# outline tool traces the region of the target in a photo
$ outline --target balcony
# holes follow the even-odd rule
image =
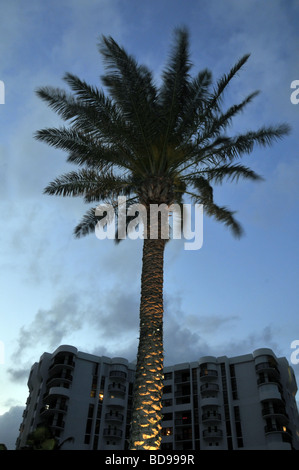
[[[279,384],[268,382],[266,382],[259,385],[259,391],[260,399],[261,401],[270,400],[282,400],[281,389],[281,388]]]
[[[124,398],[125,397],[116,396],[112,396],[107,398],[107,406],[115,407],[119,407],[123,408],[126,406],[126,402]]]
[[[60,384],[65,383],[69,384],[72,382],[73,378],[71,374],[64,374],[60,373],[60,374],[49,377],[46,383],[47,385],[51,384],[51,386],[55,386],[55,385],[59,386]]]
[[[115,429],[107,428],[103,430],[103,436],[108,437],[121,438],[123,433],[122,430],[114,428]]]
[[[72,355],[67,354],[63,353],[59,353],[53,358],[52,363],[49,368],[49,371],[51,371],[55,368],[58,368],[65,367],[69,369],[73,369],[75,365],[74,356]]]
[[[263,362],[255,365],[256,372],[264,371],[270,371],[271,373],[275,373],[278,378],[280,375],[279,369],[275,363],[267,361],[268,362]]]
[[[68,408],[67,405],[63,404],[59,405],[47,405],[43,406],[40,410],[40,414],[42,415],[46,415],[58,412],[62,413],[66,413]]]
[[[214,379],[218,377],[218,372],[216,370],[210,369],[205,369],[200,371],[200,378],[202,381],[207,380],[216,380]]]
[[[205,429],[203,432],[203,438],[206,439],[218,439],[223,437],[223,431],[219,429],[215,430],[217,429]]]
[[[207,383],[203,385],[201,385],[200,390],[202,396],[215,396],[218,394],[219,390],[219,385],[217,384],[211,383]]]
[[[110,412],[105,414],[105,420],[109,422],[117,422],[122,423],[124,419],[124,416],[120,413]]]
[[[291,437],[292,437],[292,433],[290,429],[283,425],[276,423],[277,424],[266,425],[264,428],[266,434],[275,433],[282,433]]]
[[[127,378],[127,373],[123,371],[115,370],[111,370],[113,371],[110,371],[109,377],[112,378],[117,378],[122,380],[126,380]]]
[[[126,387],[123,385],[119,383],[108,384],[108,391],[111,392],[115,392],[123,394],[127,393],[126,392]]]
[[[277,405],[273,406],[269,405],[270,406],[264,406],[262,410],[262,415],[265,419],[273,417],[275,417],[281,421],[286,422],[288,422],[289,418],[284,406],[281,406]]]
[[[202,417],[202,421],[205,422],[220,422],[221,420],[221,415],[220,413],[206,412],[207,413],[203,413]]]
[[[61,396],[69,398],[70,396],[70,392],[69,387],[61,386],[57,386],[59,387],[51,387],[43,396],[43,398],[44,400],[49,397],[56,396]]]

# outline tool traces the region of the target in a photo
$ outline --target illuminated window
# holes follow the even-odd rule
[[[173,428],[171,427],[165,427],[167,428],[163,428],[162,431],[162,435],[165,436],[169,436],[173,434]]]

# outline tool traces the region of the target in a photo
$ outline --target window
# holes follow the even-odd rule
[[[173,428],[171,427],[165,427],[167,428],[162,428],[162,436],[171,436],[173,433]]]
[[[164,380],[171,380],[172,378],[172,372],[167,372],[169,373],[165,373],[164,376]]]
[[[165,407],[172,406],[172,399],[164,399],[166,400],[162,400],[162,407]]]
[[[86,425],[85,435],[84,442],[85,444],[89,444],[90,443],[91,431],[92,425],[92,421],[94,409],[94,405],[90,403],[88,411],[88,415]]]

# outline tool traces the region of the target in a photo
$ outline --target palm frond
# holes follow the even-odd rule
[[[219,109],[219,101],[222,97],[222,95],[224,91],[230,82],[240,70],[248,60],[251,54],[247,54],[238,60],[238,61],[231,69],[228,74],[224,74],[217,82],[217,84],[216,88],[215,88],[209,103],[209,109],[214,108]]]
[[[228,142],[216,152],[223,158],[231,160],[236,158],[240,158],[244,154],[248,154],[252,152],[255,145],[263,147],[269,146],[284,136],[289,134],[290,130],[289,126],[285,124],[277,126],[263,127],[256,131],[250,131],[245,134],[242,134],[234,138],[230,138]]]
[[[216,165],[223,164],[229,161],[242,158],[246,154],[250,154],[256,145],[263,147],[269,146],[286,135],[290,134],[290,127],[285,124],[277,126],[263,127],[255,131],[250,131],[245,134],[241,134],[235,137],[222,136],[216,137],[211,143],[208,138],[206,142],[202,142],[202,147],[197,143],[190,147],[189,153],[184,156],[181,161],[181,172],[186,171],[187,168],[199,165]]]
[[[189,99],[191,90],[190,85],[190,78],[189,73],[191,66],[189,58],[189,41],[187,29],[176,29],[174,45],[169,58],[168,64],[162,75],[163,82],[160,90],[158,99],[164,123],[162,134],[164,137],[164,149],[168,139],[177,125],[180,121],[180,116],[184,117],[185,106]]]
[[[251,102],[260,92],[256,91],[245,98],[242,102],[237,105],[231,106],[225,113],[221,113],[219,116],[215,116],[213,120],[209,123],[208,121],[206,124],[203,139],[208,138],[214,137],[215,135],[219,135],[219,133],[227,128],[231,124],[232,118],[236,116],[239,113],[244,110],[245,106]]]
[[[64,120],[68,120],[74,117],[77,114],[74,110],[78,104],[77,100],[70,94],[67,94],[65,91],[58,88],[50,87],[41,87],[36,90],[36,93],[43,101],[47,102],[51,109],[58,113]]]
[[[98,175],[95,171],[88,169],[82,169],[77,172],[73,171],[63,175],[57,178],[53,181],[44,189],[44,193],[49,195],[66,196],[71,196],[75,197],[80,196],[85,196],[88,192],[96,187],[98,183],[97,181]]]
[[[118,166],[122,168],[130,168],[131,160],[124,149],[123,153],[117,146],[107,146],[98,141],[93,137],[73,128],[59,127],[61,128],[54,128],[42,129],[35,133],[35,137],[36,139],[56,148],[68,151],[68,156],[67,161],[71,163],[75,163],[79,165],[86,165],[90,167],[96,167],[102,170],[106,170],[113,166]]]
[[[44,193],[50,195],[73,196],[73,197],[82,196],[87,203],[104,200],[108,198],[115,198],[119,195],[123,194],[126,195],[131,194],[132,190],[131,182],[123,177],[119,176],[115,176],[112,172],[101,174],[91,169],[82,169],[77,172],[73,171],[58,177],[45,188]]]
[[[148,159],[151,164],[150,144],[153,136],[157,130],[157,123],[155,109],[156,96],[157,92],[153,82],[152,74],[145,65],[140,66],[133,57],[115,42],[113,38],[103,36],[99,48],[102,55],[107,69],[107,73],[101,77],[104,84],[108,89],[114,101],[121,110],[125,118],[134,127],[134,131],[139,136],[139,140]]]
[[[94,207],[89,209],[83,217],[79,224],[75,227],[74,232],[74,234],[76,238],[80,238],[89,234],[95,232],[95,228],[98,221],[98,219],[95,214],[96,212],[96,207]]]
[[[197,76],[189,81],[188,86],[189,90],[185,97],[184,107],[181,109],[180,116],[175,132],[177,136],[178,142],[181,147],[185,144],[188,144],[193,135],[198,131],[198,127],[201,121],[201,117],[207,105],[210,94],[209,90],[212,80],[212,73],[206,69],[200,72],[199,72]]]
[[[212,168],[203,169],[199,172],[206,178],[210,181],[214,182],[217,184],[221,184],[224,180],[233,181],[238,181],[241,177],[245,179],[249,179],[255,181],[260,181],[264,179],[251,169],[240,164],[230,165],[232,164],[228,164]],[[192,180],[192,175],[191,177],[187,175],[186,178],[188,181]]]
[[[212,217],[216,219],[217,221],[222,223],[230,229],[236,238],[240,238],[243,234],[243,229],[240,223],[236,220],[234,216],[235,212],[232,211],[225,207],[221,207],[213,203],[204,204],[204,211],[207,215]]]

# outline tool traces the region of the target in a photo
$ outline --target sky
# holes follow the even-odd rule
[[[42,193],[49,182],[71,169],[65,153],[36,140],[33,136],[38,129],[63,125],[62,120],[35,95],[37,87],[50,86],[68,89],[63,77],[67,71],[100,88],[104,64],[97,48],[101,35],[111,36],[139,61],[151,68],[158,83],[170,51],[174,28],[184,26],[189,29],[192,75],[205,68],[211,69],[215,84],[244,54],[251,53],[250,58],[240,73],[235,77],[225,95],[224,108],[239,102],[253,91],[260,90],[260,94],[233,123],[231,133],[256,130],[263,125],[287,123],[293,128],[290,135],[266,149],[257,149],[241,161],[263,176],[264,182],[227,183],[215,190],[215,201],[233,210],[244,229],[245,235],[237,241],[223,225],[203,216],[203,244],[200,250],[185,251],[183,240],[173,240],[166,247],[164,292],[165,310],[164,332],[165,346],[165,365],[194,361],[206,355],[231,357],[250,353],[259,348],[271,348],[278,357],[286,357],[291,364],[299,384],[299,365],[292,359],[292,343],[299,339],[298,308],[299,268],[298,223],[299,169],[298,149],[299,95],[290,85],[299,78],[299,0],[268,0],[125,0],[0,0],[0,79],[5,91],[0,97],[0,209],[2,217],[0,237],[0,384],[0,440],[13,450],[28,395],[27,382],[31,366],[45,352],[53,352],[60,344],[70,344],[85,352],[109,357],[122,356],[134,362],[137,353],[142,241],[128,239],[116,246],[112,240],[100,240],[93,234],[77,240],[72,231],[88,208],[80,199],[47,196]]]

